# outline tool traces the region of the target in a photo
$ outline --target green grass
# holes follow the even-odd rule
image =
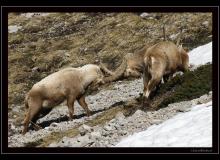
[[[166,92],[171,90],[171,93],[168,98],[164,99],[157,107],[158,108],[166,107],[167,105],[171,103],[194,99],[206,94],[211,90],[212,90],[212,66],[211,64],[207,64],[198,68],[194,71],[190,71],[182,75],[183,76],[178,75],[168,82],[162,85],[160,89],[158,91],[157,96],[153,99],[155,100],[160,96]]]

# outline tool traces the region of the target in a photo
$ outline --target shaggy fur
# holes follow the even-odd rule
[[[182,46],[178,47],[173,43],[172,42],[164,41],[165,42],[160,42],[154,45],[147,50],[144,56],[144,79],[143,77],[144,83],[144,92],[145,100],[147,100],[151,92],[161,81],[163,77],[168,77],[178,71],[180,71],[184,72],[188,70],[189,64],[189,57],[188,55],[182,47]]]
[[[88,116],[90,115],[90,111],[85,101],[85,96],[84,94],[89,85],[101,83],[103,79],[103,75],[101,71],[99,66],[91,64],[89,64],[79,68],[69,68],[63,69],[50,75],[43,79],[39,82],[35,84],[32,88],[27,94],[25,98],[25,105],[28,110],[25,117],[23,124],[24,125],[23,134],[27,133],[29,122],[36,122],[39,113],[42,113],[46,108],[49,111],[55,106],[61,103],[65,100],[67,100],[67,104],[69,112],[69,115],[71,119],[73,118],[74,108],[74,102],[76,99],[79,103],[86,111]]]

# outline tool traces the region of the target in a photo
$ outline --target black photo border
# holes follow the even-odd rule
[[[1,118],[1,153],[6,154],[14,154],[12,153],[23,154],[27,153],[30,154],[37,153],[52,154],[56,154],[65,153],[69,154],[90,153],[106,153],[115,154],[119,153],[132,154],[136,153],[137,154],[219,154],[219,103],[218,99],[219,95],[219,69],[219,25],[219,6],[1,6],[1,62]],[[213,28],[212,26],[213,32],[213,76],[213,120],[213,147],[189,148],[184,147],[184,148],[170,147],[152,148],[148,147],[146,148],[142,147],[128,148],[118,148],[114,147],[110,148],[47,148],[27,148],[23,147],[15,148],[8,148],[8,143],[8,78],[8,57],[8,12],[212,12]]]

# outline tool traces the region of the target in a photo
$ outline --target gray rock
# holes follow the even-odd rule
[[[84,147],[93,143],[94,143],[94,139],[93,141],[89,136],[90,135],[84,135],[86,136],[81,136],[77,138],[77,140],[78,144],[80,144],[81,147]],[[77,146],[78,146],[78,145],[77,145]]]
[[[101,138],[102,137],[100,132],[93,131],[95,132],[91,132],[90,137],[91,135],[91,139],[93,139],[97,140]]]
[[[208,21],[204,21],[202,24],[203,26],[208,27],[209,23]]]
[[[79,126],[80,135],[83,136],[87,133],[90,132],[94,131],[93,130],[93,128],[87,125],[83,124],[80,128]]]
[[[129,133],[125,130],[123,130],[118,133],[122,136],[123,136],[128,134]]]
[[[179,34],[178,32],[177,34],[173,34],[168,37],[173,41],[176,40]]]
[[[112,127],[114,126],[106,125],[102,128],[107,131],[111,131],[115,129]]]
[[[54,143],[49,144],[48,148],[49,147],[58,147],[58,144],[54,142]]]
[[[144,18],[149,17],[150,17],[151,14],[145,12],[141,14],[140,13],[140,17]]]
[[[205,103],[206,103],[210,101],[212,98],[212,96],[210,95],[206,95],[208,94],[201,96],[198,101],[198,103],[202,103],[200,104]]]
[[[119,120],[120,121],[124,120],[125,118],[124,114],[122,112],[118,112],[115,117],[115,119]]]
[[[39,72],[40,70],[40,68],[38,67],[34,67],[33,69],[32,67],[32,72]]]
[[[58,125],[59,124],[54,122],[49,125],[52,127],[57,127]]]
[[[191,108],[180,108],[176,111],[181,112],[187,112],[191,110]]]
[[[135,118],[142,116],[146,116],[146,113],[145,112],[141,110],[138,110],[131,116]]]

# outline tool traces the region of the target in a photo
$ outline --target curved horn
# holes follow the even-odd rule
[[[180,34],[178,36],[177,43],[176,41],[176,46],[179,46],[181,40],[182,32],[183,34],[183,29],[181,28]]]
[[[165,42],[167,39],[166,40],[165,28],[165,24],[163,24],[163,34],[164,38],[163,36]]]
[[[127,67],[127,59],[125,58],[123,58],[123,60],[121,64],[111,76],[106,77],[103,79],[104,83],[106,83],[118,80],[119,79],[122,77]]]
[[[111,75],[111,77],[114,73],[108,69],[106,68],[108,67],[104,67],[106,66],[102,63],[99,64],[101,65],[99,65],[101,70],[105,73]]]

